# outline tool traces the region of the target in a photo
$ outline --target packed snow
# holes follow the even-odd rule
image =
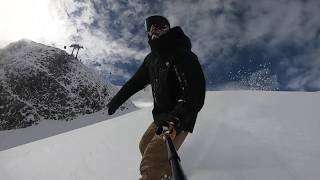
[[[218,92],[207,92],[205,105],[198,117],[194,133],[189,135],[179,151],[182,161],[182,165],[189,180],[268,180],[272,179],[291,180],[314,180],[320,178],[320,140],[320,126],[319,113],[320,97],[319,92],[312,93],[300,92],[274,92],[252,91],[222,91]],[[90,179],[97,180],[107,179],[112,180],[130,180],[139,178],[139,164],[141,157],[138,148],[140,138],[152,120],[151,107],[141,106],[141,109],[107,120],[99,122],[43,139],[0,151],[0,169],[1,179],[8,180],[52,180],[86,180]],[[1,143],[6,143],[33,135],[30,131],[46,131],[50,126],[38,124],[39,126],[11,131],[4,131],[0,133]],[[93,121],[104,118],[102,111],[88,116],[79,121]],[[74,124],[77,119],[69,122]],[[66,122],[63,126],[68,126]]]

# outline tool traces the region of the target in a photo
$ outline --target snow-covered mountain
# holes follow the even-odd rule
[[[71,120],[80,115],[93,113],[103,109],[118,89],[101,78],[93,71],[84,65],[78,60],[64,51],[59,49],[41,44],[28,40],[20,40],[20,41],[12,43],[3,49],[0,49],[0,130],[6,130],[26,127],[35,124],[43,120]],[[120,108],[120,110],[134,109],[134,105],[129,101]]]
[[[179,151],[182,161],[182,165],[189,180],[300,180],[317,180],[320,176],[320,143],[319,139],[320,133],[320,113],[319,109],[320,103],[320,92],[310,93],[296,92],[221,91],[219,92],[207,92],[205,105],[198,117],[194,133],[189,135]],[[139,141],[147,127],[152,122],[151,107],[147,107],[139,110],[85,127],[20,146],[5,150],[0,152],[0,178],[7,180],[58,180],[106,180],[126,180],[139,179],[139,165],[141,157],[138,146]],[[13,142],[29,136],[36,136],[34,132],[49,131],[49,127],[42,123],[37,127],[31,127],[10,131],[0,132],[0,145]],[[89,121],[106,118],[99,112],[69,122],[64,122],[63,127],[69,124],[71,126],[78,121]],[[49,121],[57,123],[59,121]]]

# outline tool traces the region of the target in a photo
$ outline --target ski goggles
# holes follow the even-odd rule
[[[151,16],[146,19],[145,22],[145,31],[148,32],[150,31],[152,26],[155,26],[157,28],[162,29],[166,27],[170,27],[170,23],[169,22],[165,17],[157,15],[153,16]]]

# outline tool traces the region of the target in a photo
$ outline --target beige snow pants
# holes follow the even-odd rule
[[[139,147],[142,156],[142,160],[140,164],[140,170],[141,176],[140,180],[160,180],[162,176],[166,175],[171,176],[171,168],[169,163],[167,150],[165,142],[162,137],[155,134],[156,130],[156,126],[153,122],[148,128],[144,134],[140,142]],[[183,131],[178,134],[173,141],[173,143],[177,150],[178,150],[184,141],[188,133],[188,132]]]

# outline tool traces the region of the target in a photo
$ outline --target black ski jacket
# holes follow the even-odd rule
[[[117,108],[122,105],[125,101],[135,93],[144,88],[146,85],[151,84],[154,101],[153,117],[156,125],[161,126],[165,121],[169,121],[171,117],[179,121],[179,130],[183,130],[189,132],[193,132],[194,127],[198,113],[201,109],[204,103],[205,95],[205,80],[201,66],[196,55],[191,50],[191,43],[189,39],[184,33],[180,27],[173,27],[168,32],[157,39],[149,40],[149,44],[151,48],[151,52],[146,57],[143,63],[133,76],[120,90],[110,102],[111,106]]]

